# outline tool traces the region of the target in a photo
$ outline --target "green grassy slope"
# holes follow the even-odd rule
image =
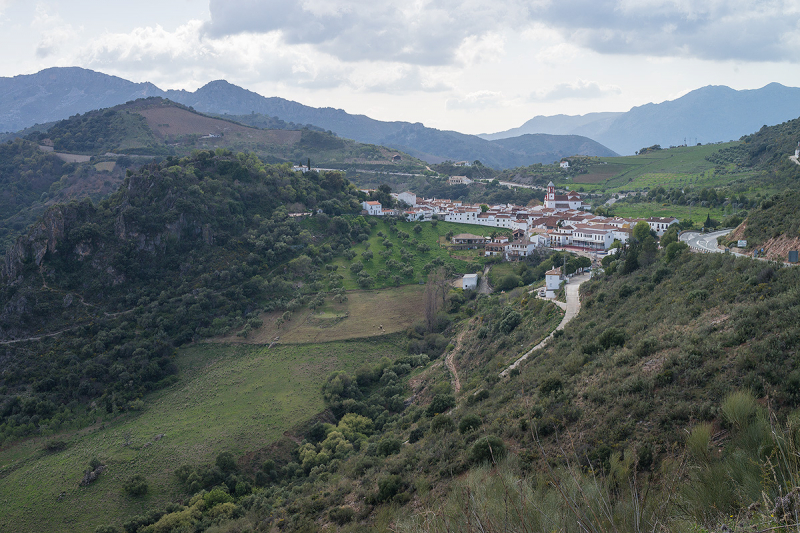
[[[404,352],[391,337],[372,340],[309,345],[267,347],[230,347],[222,345],[197,345],[181,351],[176,360],[182,378],[174,385],[147,398],[144,411],[114,416],[98,414],[98,422],[84,430],[28,440],[0,450],[0,483],[11,490],[4,490],[4,504],[0,512],[0,529],[19,532],[56,531],[93,531],[96,526],[110,523],[119,525],[131,516],[175,500],[182,492],[173,473],[178,465],[211,462],[221,451],[230,451],[238,456],[264,448],[324,409],[320,386],[332,370],[354,371],[359,365],[386,356],[393,358]],[[143,500],[124,495],[122,485],[132,474],[143,474],[147,479],[150,490]],[[77,486],[92,457],[98,457],[109,469],[89,487]],[[47,453],[42,450],[45,442],[64,439],[68,449],[55,453]]]

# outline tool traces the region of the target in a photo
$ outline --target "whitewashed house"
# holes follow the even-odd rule
[[[646,221],[652,230],[655,231],[658,236],[661,237],[671,225],[678,224],[678,219],[671,217],[653,217],[646,219]]]
[[[376,201],[363,201],[362,204],[362,208],[366,211],[368,215],[377,216],[383,216],[383,211],[381,203]]]
[[[556,292],[560,289],[562,281],[561,268],[559,267],[546,272],[546,282],[545,286],[546,290],[546,298],[550,299],[555,298]]]
[[[465,274],[462,279],[462,290],[476,290],[478,281],[478,274],[472,273],[474,274]]]

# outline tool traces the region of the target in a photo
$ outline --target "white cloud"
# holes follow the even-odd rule
[[[210,0],[211,21],[206,26],[209,35],[217,37],[248,32],[264,34],[278,32],[287,44],[311,44],[344,61],[377,60],[419,65],[452,65],[461,46],[480,41],[497,30],[503,30],[524,22],[524,17],[518,16],[525,2],[518,0],[498,3],[481,0],[420,0],[411,3],[399,0],[376,2],[372,0],[334,0],[330,1],[310,0],[299,2],[292,0]]]
[[[485,90],[481,90],[466,95],[461,98],[448,99],[446,103],[446,108],[448,111],[453,110],[470,110],[483,109],[500,106],[505,101],[501,92]]]
[[[621,94],[621,88],[611,85],[602,87],[599,83],[592,81],[578,80],[571,83],[561,83],[548,90],[540,91],[533,93],[530,97],[530,101],[539,101],[543,102],[570,99],[592,99]]]
[[[53,13],[51,8],[43,3],[36,4],[35,16],[30,26],[41,34],[35,53],[38,58],[42,59],[58,53],[60,47],[74,39],[78,36],[78,31],[60,17],[57,13]],[[0,5],[0,12],[5,5]],[[6,2],[6,7],[11,2]]]

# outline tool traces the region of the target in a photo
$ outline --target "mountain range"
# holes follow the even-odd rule
[[[341,109],[312,107],[278,97],[265,97],[222,80],[213,81],[195,91],[164,91],[150,83],[138,83],[77,67],[47,69],[35,74],[0,79],[0,131],[13,131],[95,109],[112,106],[142,97],[161,96],[203,112],[224,115],[260,114],[299,124],[310,124],[363,143],[379,144],[404,151],[430,163],[452,160],[477,160],[496,169],[552,162],[571,155],[610,156],[633,153],[641,147],[658,144],[662,146],[723,141],[738,138],[762,127],[800,116],[800,90],[774,83],[757,90],[739,91],[720,86],[703,87],[673,101],[635,107],[624,113],[592,113],[581,116],[558,115],[549,117],[537,116],[518,128],[499,133],[477,136],[429,128],[420,123],[378,121],[364,115],[350,114]],[[518,138],[512,142],[497,142],[512,137]]]
[[[759,89],[738,91],[725,86],[708,86],[692,91],[677,99],[656,104],[652,103],[635,107],[624,113],[592,113],[581,116],[558,115],[554,116],[537,116],[517,128],[497,133],[479,135],[488,141],[535,133],[583,135],[590,138],[621,154],[630,155],[640,148],[658,144],[665,146],[714,142],[734,140],[759,129],[764,125],[774,125],[800,116],[800,88],[787,87],[777,83],[771,83]]]

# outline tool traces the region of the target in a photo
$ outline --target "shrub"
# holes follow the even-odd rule
[[[388,456],[399,452],[401,448],[401,444],[399,440],[395,438],[388,437],[381,440],[378,444],[377,450],[379,455]]]
[[[378,490],[377,499],[380,503],[388,500],[395,496],[399,491],[401,487],[401,478],[397,475],[390,475],[378,480]]]
[[[626,338],[625,332],[614,328],[609,328],[600,335],[597,340],[600,345],[605,349],[608,349],[614,346],[620,346],[624,345]]]
[[[473,463],[478,464],[489,462],[495,464],[506,455],[506,448],[504,442],[498,437],[494,435],[488,435],[476,440],[471,449],[470,454],[470,458]]]
[[[426,410],[427,416],[431,417],[437,414],[442,413],[455,406],[455,397],[451,394],[437,394],[433,399],[431,403]]]
[[[238,466],[237,465],[234,457],[231,452],[223,452],[217,455],[216,462],[216,466],[220,468],[224,472],[234,472],[238,470]]]
[[[468,432],[474,430],[478,429],[482,424],[482,420],[476,415],[472,414],[468,414],[460,420],[459,425],[459,432],[463,434]]]
[[[424,436],[424,432],[421,428],[417,427],[410,432],[409,439],[409,443],[415,443],[421,440]]]
[[[750,392],[742,391],[736,391],[727,396],[721,407],[722,414],[726,422],[731,426],[738,429],[746,427],[749,423],[758,414],[758,406],[754,397]]]
[[[433,419],[430,426],[431,432],[450,432],[455,429],[455,425],[453,421],[449,416],[441,414],[437,414]]]
[[[498,284],[496,288],[497,290],[506,291],[513,289],[522,285],[522,279],[515,274],[511,273],[502,278]]]
[[[499,330],[504,333],[507,334],[511,333],[522,321],[522,315],[518,311],[514,310],[508,310],[511,308],[507,308],[503,313],[503,317],[499,325]]]
[[[547,395],[551,393],[556,392],[562,389],[563,385],[560,378],[556,376],[549,376],[543,380],[539,387],[541,395]]]
[[[123,489],[128,495],[136,497],[145,495],[148,490],[148,485],[144,476],[140,474],[136,474],[128,479],[123,485]]]
[[[340,526],[342,526],[354,520],[355,513],[353,509],[349,507],[334,507],[329,512],[329,516],[331,520]]]

